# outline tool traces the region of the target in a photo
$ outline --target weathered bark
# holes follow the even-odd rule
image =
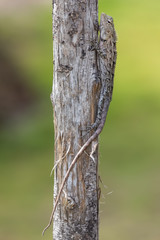
[[[95,118],[97,102],[99,91],[99,85],[96,80],[97,66],[96,52],[88,50],[93,40],[97,40],[98,36],[97,26],[98,18],[97,0],[54,0],[53,7],[53,27],[54,49],[54,76],[52,96],[54,111],[55,143],[55,164],[57,164],[54,177],[54,200],[55,200],[66,172],[71,163],[73,158],[80,148],[88,138],[89,134],[82,138],[82,130],[93,123]],[[82,239],[89,240],[98,240],[98,195],[99,191],[98,182],[98,160],[97,139],[87,149],[80,158],[71,172],[69,177],[66,183],[54,216],[53,223],[53,239],[56,240],[78,240]]]

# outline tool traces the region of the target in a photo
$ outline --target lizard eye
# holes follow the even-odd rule
[[[108,23],[111,23],[111,21],[112,20],[108,19]]]

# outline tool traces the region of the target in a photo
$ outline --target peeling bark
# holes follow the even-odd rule
[[[97,29],[98,17],[97,0],[54,0],[53,5],[53,12],[54,64],[54,76],[52,95],[52,100],[54,112],[55,144],[55,164],[57,164],[54,175],[54,200],[55,200],[64,177],[68,168],[77,152],[84,143],[88,139],[89,135],[82,137],[82,130],[93,123],[95,119],[99,90],[100,86],[96,79],[97,67],[97,59],[96,52],[89,50],[92,41],[98,39],[98,33]],[[53,223],[53,240],[78,240],[82,239],[89,240],[98,240],[98,195],[99,191],[98,182],[98,157],[97,140],[92,143],[82,155],[71,172],[66,183],[54,216]],[[89,156],[92,152],[92,157]]]

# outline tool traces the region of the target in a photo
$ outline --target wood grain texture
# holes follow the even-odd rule
[[[54,70],[52,98],[54,113],[55,141],[55,163],[59,161],[54,173],[54,200],[55,200],[64,177],[74,157],[88,136],[82,140],[82,130],[94,122],[99,92],[98,83],[96,82],[95,75],[97,72],[97,57],[95,51],[89,51],[90,42],[98,39],[97,24],[98,20],[97,1],[93,0],[65,0],[54,0],[53,13],[54,63]],[[82,239],[98,239],[98,188],[97,163],[98,159],[97,154],[97,149],[95,149],[94,156],[94,161],[89,156],[96,143],[94,141],[83,154],[73,168],[68,178],[66,183],[53,219],[53,239],[59,240]],[[68,155],[64,155],[68,150]]]

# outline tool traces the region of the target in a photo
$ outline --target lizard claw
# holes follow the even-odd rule
[[[88,49],[89,51],[93,51],[98,49],[98,42],[96,40],[92,40],[91,43],[90,47]]]

